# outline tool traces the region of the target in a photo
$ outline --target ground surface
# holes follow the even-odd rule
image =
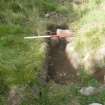
[[[59,40],[61,41],[57,43],[58,42],[55,42],[49,43],[49,46],[48,59],[49,57],[48,62],[48,74],[49,78],[53,80],[57,83],[64,84],[73,83],[77,81],[76,71],[75,70],[70,63],[67,57],[65,51],[66,43],[63,39],[63,41]]]

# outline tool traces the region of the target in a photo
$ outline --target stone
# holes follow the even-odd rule
[[[72,65],[76,70],[80,68],[81,60],[81,59],[78,52],[76,52],[72,44],[73,43],[68,43],[66,46],[66,47],[65,51],[67,56],[69,60]]]
[[[85,96],[89,96],[94,94],[96,89],[95,87],[90,86],[88,87],[84,87],[80,89],[80,93]]]

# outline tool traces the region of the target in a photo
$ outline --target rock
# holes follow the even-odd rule
[[[105,61],[105,47],[102,47],[98,49],[95,55],[95,60],[97,61],[98,65],[104,66],[105,64],[104,59]],[[105,45],[104,44],[104,46],[105,46]]]
[[[8,100],[8,105],[20,105],[21,103],[21,97],[19,93],[19,89],[17,87],[13,87],[13,89],[12,87],[9,93]]]
[[[80,68],[81,60],[81,59],[78,52],[76,52],[72,44],[73,43],[68,43],[66,46],[66,47],[65,51],[70,62],[75,69],[79,69]]]
[[[86,73],[89,74],[93,74],[94,72],[95,59],[94,58],[94,52],[92,51],[88,52],[85,54],[85,56],[82,61],[83,63],[84,68]]]
[[[57,24],[67,23],[68,19],[66,15],[65,17],[63,14],[55,12],[50,12],[49,14],[49,12],[45,14],[45,18],[46,18],[51,22]]]
[[[81,4],[82,2],[82,0],[74,0],[72,1],[76,4]]]
[[[91,105],[103,105],[99,103],[91,103],[93,104],[88,104]]]
[[[84,87],[80,89],[80,93],[85,96],[89,96],[94,94],[96,89],[95,87],[90,86],[88,87]]]

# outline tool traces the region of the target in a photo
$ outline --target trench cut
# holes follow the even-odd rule
[[[68,60],[67,56],[65,52],[65,48],[67,43],[65,39],[53,40],[49,38],[47,41],[48,45],[48,59],[47,63],[48,61],[47,76],[47,81],[52,80],[59,84],[64,84],[73,83],[77,81],[76,71],[73,67],[69,60]],[[56,34],[56,30],[59,29],[68,29],[67,25],[52,25],[48,26],[48,34],[50,35],[54,35]]]

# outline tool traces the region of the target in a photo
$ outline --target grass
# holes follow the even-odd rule
[[[43,88],[42,92],[42,96],[40,96],[40,97],[36,99],[37,101],[35,102],[38,102],[37,105],[50,105],[48,104],[53,105],[69,105],[67,104],[74,105],[83,105],[87,104],[87,105],[91,103],[96,103],[94,102],[101,103],[103,105],[105,104],[105,95],[104,93],[105,91],[102,91],[100,94],[92,96],[85,96],[81,95],[79,91],[80,91],[80,86],[81,88],[80,84],[66,85],[67,86],[63,85],[65,86],[61,85],[63,86],[57,84],[51,83],[53,84],[49,84],[48,87]],[[28,104],[28,105],[35,101],[35,100],[34,98],[34,101],[30,101]],[[91,83],[87,85],[92,85],[92,83]],[[34,105],[34,104],[35,103],[31,104]]]
[[[45,17],[44,18],[45,13],[53,11],[56,11],[60,13],[66,10],[65,9],[63,6],[58,5],[56,1],[50,0],[42,1],[44,0],[30,0],[30,2],[27,0],[1,0],[0,3],[0,50],[0,91],[0,104],[5,105],[8,97],[8,95],[7,95],[12,87],[23,87],[27,86],[32,83],[33,84],[35,84],[37,80],[38,82],[37,76],[38,78],[39,74],[43,68],[43,64],[45,57],[45,52],[46,54],[45,48],[46,46],[43,39],[39,40],[25,40],[24,37],[26,36],[30,36],[34,35],[31,33],[35,33],[35,35],[44,35],[46,31],[46,25],[47,23]],[[31,99],[30,102],[31,104]]]
[[[80,9],[77,8],[81,15],[80,19],[76,21],[73,23],[73,27],[75,27],[76,31],[76,36],[72,45],[73,49],[74,47],[74,52],[78,53],[80,57],[81,64],[87,68],[85,69],[89,69],[85,66],[89,64],[86,63],[85,65],[84,61],[86,57],[91,56],[91,58],[89,59],[93,60],[91,59],[95,60],[99,58],[99,55],[98,54],[100,49],[103,48],[105,43],[104,41],[105,39],[104,37],[105,31],[104,32],[105,28],[104,20],[105,22],[104,6],[105,2],[102,0],[99,1],[95,0],[94,1],[90,0],[89,1],[89,2],[84,4],[80,7],[79,7]],[[104,65],[102,64],[101,63],[101,62],[97,61],[99,65]],[[102,63],[103,61],[104,63],[104,55],[102,59]],[[95,62],[91,63],[91,67],[92,65],[92,64]],[[87,61],[88,63],[90,62],[88,61]]]
[[[24,96],[22,100],[22,105],[37,105],[51,105],[88,105],[89,103],[96,102],[103,103],[101,104],[105,105],[105,96],[104,91],[97,96],[92,96],[86,97],[82,96],[79,92],[80,87],[83,85],[87,86],[88,85],[97,86],[99,85],[97,81],[95,79],[81,71],[80,76],[80,80],[81,84],[76,84],[63,86],[53,83],[49,83],[47,86],[37,83],[39,74],[43,68],[43,64],[45,57],[45,45],[44,40],[24,40],[25,35],[26,36],[32,36],[32,33],[35,33],[35,35],[44,35],[46,31],[46,27],[47,23],[50,23],[50,19],[45,19],[44,14],[52,12],[56,12],[66,17],[68,24],[72,22],[74,26],[77,29],[76,32],[79,37],[76,37],[75,41],[73,44],[74,48],[75,46],[75,51],[78,51],[82,58],[83,57],[84,57],[87,51],[94,51],[94,52],[104,44],[105,25],[103,24],[105,21],[104,4],[105,4],[104,0],[89,0],[89,3],[85,3],[84,5],[78,6],[73,6],[72,4],[65,1],[65,5],[58,4],[56,1],[52,0],[30,0],[30,2],[27,0],[1,0],[0,3],[0,105],[4,105],[8,104],[6,103],[10,89],[15,86],[16,87],[22,87]],[[35,91],[34,85],[38,85],[36,87],[42,92],[41,96],[39,96],[35,97],[33,93],[34,89]]]
[[[15,86],[18,87],[24,86],[29,84],[30,82],[37,81],[37,76],[42,69],[43,63],[45,56],[45,50],[43,46],[43,40],[25,40],[24,37],[27,36],[32,36],[32,33],[38,34],[42,34],[43,30],[44,30],[43,25],[43,23],[40,18],[36,7],[34,7],[33,0],[31,0],[28,4],[28,1],[18,1],[16,0],[12,1],[6,0],[8,1],[2,0],[0,2],[0,46],[0,90],[0,104],[2,105],[6,105],[7,97],[8,97],[8,93],[11,88]]]

